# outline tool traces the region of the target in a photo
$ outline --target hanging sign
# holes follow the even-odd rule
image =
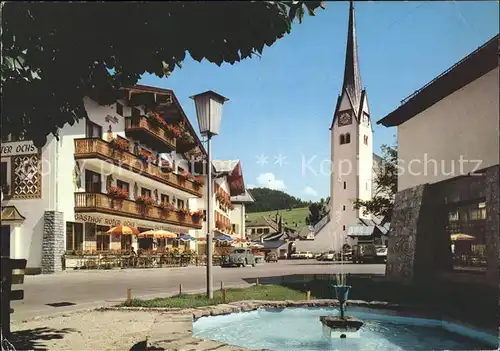
[[[38,148],[34,145],[32,141],[20,141],[18,142],[3,142],[1,145],[1,156],[4,157],[22,155],[33,154],[38,153]]]

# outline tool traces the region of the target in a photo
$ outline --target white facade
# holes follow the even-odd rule
[[[401,161],[401,170],[398,179],[398,191],[413,187],[420,184],[437,182],[499,164],[499,119],[498,114],[499,108],[499,68],[497,67],[426,109],[412,118],[398,126],[398,156]]]
[[[118,101],[124,111],[119,115],[116,110],[118,105],[100,106],[89,98],[84,101],[90,121],[80,120],[72,126],[68,125],[61,129],[59,141],[50,135],[40,154],[26,154],[21,157],[40,157],[39,166],[30,166],[36,168],[30,173],[29,162],[26,167],[14,167],[13,162],[19,162],[20,156],[15,150],[20,149],[19,145],[31,145],[30,141],[16,142],[2,142],[2,168],[6,163],[7,175],[2,181],[10,186],[10,195],[13,195],[14,172],[23,178],[40,177],[41,190],[35,198],[6,197],[1,206],[15,206],[25,220],[18,223],[7,223],[2,220],[2,230],[10,225],[11,238],[10,253],[12,258],[24,258],[28,259],[27,268],[37,271],[42,265],[45,211],[58,211],[63,213],[64,226],[67,228],[68,223],[82,223],[84,245],[77,250],[95,250],[98,240],[95,236],[89,237],[85,227],[90,224],[109,228],[121,224],[147,229],[166,229],[177,233],[198,236],[201,231],[176,220],[171,221],[153,220],[149,217],[142,218],[130,217],[125,214],[91,209],[75,212],[76,207],[89,207],[89,174],[93,177],[96,185],[99,177],[100,189],[92,189],[92,193],[100,193],[95,196],[94,205],[104,207],[101,197],[106,195],[108,186],[117,186],[119,181],[129,185],[129,205],[144,191],[158,203],[168,201],[178,208],[187,208],[191,211],[198,210],[198,197],[187,191],[181,185],[177,188],[156,180],[145,174],[150,174],[151,165],[143,164],[138,160],[137,164],[144,167],[144,173],[135,171],[124,166],[125,161],[113,164],[109,159],[92,156],[75,159],[77,153],[76,144],[89,137],[88,130],[90,123],[96,126],[95,138],[102,141],[93,141],[92,151],[98,153],[104,149],[109,150],[108,141],[119,136],[129,141],[145,151],[149,151],[155,157],[159,154],[148,146],[141,144],[125,135],[125,117],[131,116],[131,109],[125,101]],[[178,179],[174,173],[179,173],[181,169],[190,170],[190,165],[184,156],[174,152],[159,156],[176,166],[171,179]],[[106,245],[107,249],[120,249],[121,244],[120,239],[111,237]],[[65,233],[64,247],[69,251],[68,233]],[[80,193],[84,204],[76,203]],[[134,237],[131,244],[137,248],[137,243]],[[190,248],[195,243],[188,243],[186,247]],[[145,112],[138,106],[141,116]]]

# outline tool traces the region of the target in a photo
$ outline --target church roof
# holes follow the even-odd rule
[[[401,102],[402,103],[399,107],[377,122],[387,127],[397,126],[407,121],[441,100],[499,66],[498,57],[498,53],[499,35],[497,35],[467,56]]]
[[[350,1],[347,37],[346,53],[345,62],[343,83],[341,93],[338,97],[334,115],[330,129],[333,127],[337,113],[341,104],[341,100],[345,95],[354,112],[354,118],[359,121],[359,117],[363,108],[362,104],[365,99],[366,92],[362,88],[361,78],[359,66],[358,50],[356,32],[354,6],[354,2]]]

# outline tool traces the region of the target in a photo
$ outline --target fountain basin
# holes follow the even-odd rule
[[[320,320],[323,325],[331,329],[338,330],[345,330],[349,332],[353,332],[357,331],[362,327],[363,323],[362,321],[354,317],[350,316],[346,316],[343,318],[336,316],[331,315],[329,316],[320,316]]]
[[[489,334],[438,320],[398,316],[399,311],[368,308],[360,308],[353,306],[349,310],[349,315],[364,322],[355,337],[349,334],[346,338],[325,335],[322,324],[318,319],[322,316],[340,315],[338,308],[323,308],[319,307],[303,308],[297,307],[274,309],[262,308],[248,312],[242,312],[213,317],[202,317],[193,322],[193,335],[199,338],[208,339],[250,349],[268,349],[276,351],[329,350],[405,350],[409,349],[416,350],[442,349],[453,350],[482,350],[495,349],[496,338]]]

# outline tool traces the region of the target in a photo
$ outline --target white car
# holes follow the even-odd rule
[[[312,259],[314,258],[314,254],[312,252],[308,251],[303,253],[304,254],[303,258],[308,259]]]
[[[290,256],[291,259],[298,259],[300,254],[302,253],[299,252],[295,252],[294,254],[293,252]]]

